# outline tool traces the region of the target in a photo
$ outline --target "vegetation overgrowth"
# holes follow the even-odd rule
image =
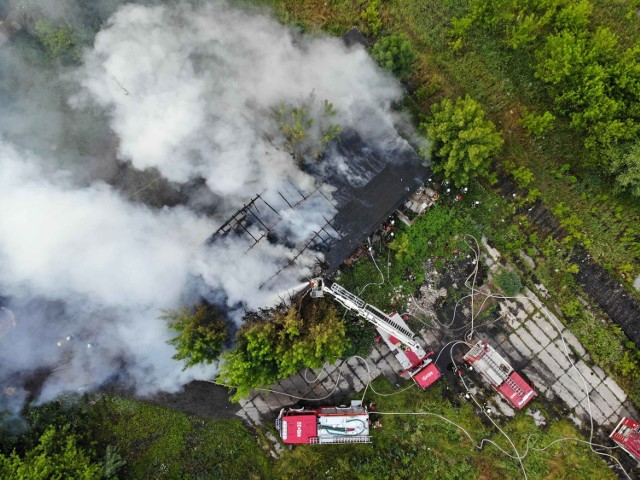
[[[200,305],[192,309],[183,308],[179,310],[170,310],[164,311],[160,318],[167,322],[169,326],[177,335],[167,342],[175,346],[176,352],[173,358],[177,360],[184,360],[184,369],[199,364],[210,364],[218,358],[222,352],[223,347],[229,336],[229,326],[216,308],[210,305]]]
[[[504,142],[500,134],[493,123],[485,118],[485,113],[480,105],[470,97],[459,98],[453,103],[450,99],[446,98],[439,103],[432,106],[432,115],[429,120],[421,125],[422,129],[432,142],[432,153],[436,159],[433,164],[434,172],[441,173],[446,181],[450,181],[458,188],[465,186],[476,177],[488,177],[493,157],[499,152]]]
[[[519,463],[489,445],[480,450],[475,445],[483,438],[490,438],[507,451],[513,451],[506,439],[493,428],[486,425],[472,403],[451,400],[441,384],[425,392],[415,388],[402,391],[385,380],[376,380],[372,385],[376,393],[370,390],[366,398],[377,403],[377,412],[397,412],[401,415],[379,415],[382,428],[373,431],[373,445],[342,445],[317,448],[301,447],[283,450],[277,459],[272,459],[267,452],[271,447],[266,435],[276,434],[269,423],[252,433],[238,420],[216,420],[199,418],[144,402],[107,395],[78,398],[70,407],[76,416],[83,416],[82,425],[60,429],[59,405],[45,406],[39,417],[47,439],[50,431],[68,429],[67,437],[61,435],[62,445],[91,441],[85,448],[89,451],[111,452],[111,471],[97,469],[107,463],[107,459],[91,464],[93,469],[76,474],[73,469],[83,461],[84,454],[77,453],[65,458],[65,478],[174,479],[208,478],[236,480],[253,479],[335,479],[370,478],[423,479],[514,478],[521,474]],[[613,479],[616,475],[584,444],[569,440],[542,451],[532,450],[523,461],[529,479]],[[529,415],[521,415],[502,426],[521,453],[525,452],[528,436],[532,447],[541,448],[561,437],[584,439],[568,421],[555,421],[540,428]],[[438,415],[448,418],[468,431],[473,441],[455,426],[442,420]],[[60,460],[56,453],[43,461],[52,462]],[[45,475],[7,478],[53,478]]]
[[[236,390],[233,399],[238,400],[247,396],[251,389],[271,385],[279,379],[289,376],[304,367],[319,368],[327,361],[332,362],[341,357],[349,345],[344,323],[331,303],[304,299],[298,304],[287,308],[248,313],[245,317],[245,322],[237,334],[235,348],[222,354],[223,361],[217,381]]]

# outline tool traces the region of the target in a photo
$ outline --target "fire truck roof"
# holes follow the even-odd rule
[[[509,376],[508,380],[495,389],[500,393],[517,409],[521,409],[533,399],[536,395],[534,390],[517,372],[513,371]]]
[[[437,367],[436,367],[435,363],[431,362],[424,368],[414,375],[413,374],[413,378],[416,382],[422,389],[426,389],[432,385],[436,380],[440,378],[441,374]]]
[[[610,438],[623,447],[627,452],[640,461],[640,423],[624,416],[610,436]]]
[[[315,413],[303,414],[283,416],[281,422],[280,433],[284,442],[288,444],[309,444],[311,438],[317,437],[317,417]]]

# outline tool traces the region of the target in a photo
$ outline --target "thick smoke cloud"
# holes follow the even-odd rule
[[[396,83],[378,70],[363,49],[347,50],[338,39],[309,39],[296,36],[268,17],[248,14],[218,1],[196,9],[186,5],[178,8],[127,6],[114,15],[105,29],[97,35],[94,50],[87,55],[81,82],[98,103],[112,110],[112,127],[120,139],[120,154],[137,168],[157,167],[167,179],[182,182],[201,175],[213,192],[225,197],[247,198],[259,189],[279,187],[283,176],[300,175],[287,154],[266,140],[275,130],[270,109],[282,102],[299,104],[311,95],[331,101],[339,112],[338,124],[357,126],[361,132],[377,131],[389,125],[388,106],[400,93]]]
[[[183,374],[179,364],[171,360],[172,350],[166,343],[166,327],[156,319],[161,308],[175,308],[178,304],[191,267],[191,259],[210,230],[211,223],[182,208],[153,211],[147,207],[126,202],[111,188],[101,183],[82,189],[67,186],[65,178],[44,180],[37,160],[5,144],[0,144],[0,260],[2,265],[0,291],[12,298],[18,329],[7,334],[0,355],[4,372],[25,370],[37,365],[50,366],[64,360],[64,383],[47,387],[47,393],[58,393],[57,389],[77,388],[100,383],[109,377],[122,358],[144,374],[136,377],[136,385],[145,392],[158,388],[171,388],[176,382],[192,379],[193,373]],[[51,312],[56,302],[64,302],[62,312]],[[30,299],[39,298],[41,308],[35,307]],[[92,352],[86,351],[88,343],[96,344]],[[66,336],[73,336],[72,342],[65,342]]]
[[[295,105],[328,99],[338,111],[336,122],[373,142],[399,141],[393,134],[389,104],[401,95],[397,84],[375,66],[362,48],[347,49],[337,39],[302,37],[262,14],[245,12],[220,1],[203,5],[146,6],[128,5],[119,9],[96,36],[94,45],[85,51],[81,67],[63,71],[58,79],[63,97],[58,108],[45,87],[41,91],[44,117],[56,118],[54,133],[34,130],[37,121],[0,122],[0,291],[16,314],[17,328],[0,339],[0,384],[5,386],[42,367],[55,372],[45,381],[41,398],[48,399],[62,391],[100,384],[115,377],[136,387],[140,393],[177,389],[190,379],[212,377],[216,367],[182,370],[182,365],[171,359],[172,348],[165,343],[170,333],[158,316],[162,308],[174,308],[202,296],[225,304],[236,321],[242,309],[273,305],[283,290],[295,287],[317,261],[315,254],[298,254],[310,235],[334,213],[330,189],[302,170],[285,149],[271,110],[283,102]],[[287,244],[264,241],[252,247],[251,238],[232,235],[205,246],[205,240],[229,215],[259,193],[280,211],[278,215],[268,213],[264,219]],[[113,168],[155,171],[187,196],[180,206],[153,208],[133,201],[121,192]],[[14,120],[35,113],[39,92],[21,90],[17,80],[12,95],[26,101],[2,99]],[[314,195],[291,210],[279,194],[294,195],[298,190]],[[34,67],[12,52],[15,78],[25,77]],[[65,121],[75,138],[48,150],[40,138],[66,138]],[[349,178],[342,158],[326,158]],[[78,140],[77,131],[92,131],[84,143]],[[95,119],[80,127],[72,122],[80,117]],[[196,191],[189,188],[201,178],[206,186]],[[295,256],[295,264],[274,277]],[[117,155],[103,152],[116,144]],[[30,136],[38,153],[28,150]]]

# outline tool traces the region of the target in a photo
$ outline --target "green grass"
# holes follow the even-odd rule
[[[104,396],[91,407],[88,428],[92,430],[92,436],[99,444],[116,446],[127,463],[123,470],[123,478],[139,479],[144,478],[166,479],[181,478],[200,478],[249,480],[265,478],[269,470],[267,457],[256,440],[239,420],[210,420],[189,416],[169,409],[143,402],[111,396]]]
[[[484,228],[482,217],[490,210],[491,204],[485,201],[479,209],[471,209],[467,206],[472,198],[479,198],[472,189],[465,204],[451,204],[451,199],[445,196],[433,207],[416,219],[410,228],[398,223],[394,242],[374,245],[377,254],[374,261],[369,257],[362,258],[349,267],[343,270],[337,281],[346,288],[383,311],[404,311],[407,305],[407,301],[424,280],[424,261],[429,258],[436,260],[436,268],[440,268],[460,253],[469,251],[469,247],[464,240],[464,234],[474,235],[479,238]]]
[[[336,479],[416,479],[468,479],[472,478],[493,479],[515,478],[522,474],[517,460],[510,459],[493,446],[487,445],[480,452],[475,445],[460,429],[432,415],[381,415],[382,429],[372,431],[373,445],[337,446],[322,448],[298,447],[284,453],[275,466],[275,478]],[[366,398],[375,401],[379,412],[431,413],[443,416],[465,428],[477,443],[484,437],[492,439],[507,451],[511,451],[508,442],[492,428],[484,426],[470,402],[463,402],[460,407],[454,406],[442,396],[442,383],[424,392],[414,388],[401,392],[386,381],[379,379],[373,383],[375,390],[382,393],[393,393],[393,396],[378,396],[370,391]],[[572,442],[564,442],[544,452],[533,452],[523,461],[529,479],[611,479],[616,478],[604,463],[583,444]],[[560,437],[581,437],[568,421],[555,422],[548,428],[537,427],[530,416],[520,412],[514,420],[508,421],[505,427],[522,454],[528,436],[532,434],[532,444],[541,447]]]

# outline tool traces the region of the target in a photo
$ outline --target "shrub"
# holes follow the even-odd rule
[[[172,357],[177,360],[185,360],[184,369],[203,363],[210,364],[220,356],[224,342],[228,339],[228,326],[218,310],[208,305],[200,305],[192,311],[186,308],[176,311],[165,310],[160,318],[167,321],[171,329],[179,334],[167,342],[176,347],[176,354]]]
[[[540,115],[525,110],[520,121],[521,124],[528,133],[536,137],[540,137],[550,130],[555,120],[555,116],[551,113],[547,111]]]
[[[488,176],[492,156],[499,152],[504,142],[501,135],[491,121],[485,119],[485,113],[480,104],[467,95],[465,98],[459,98],[454,102],[447,98],[432,107],[433,115],[429,122],[423,123],[421,127],[433,141],[432,152],[437,158],[433,168],[437,172],[442,172],[447,180],[453,181],[456,187],[465,186],[474,176]]]
[[[495,278],[495,282],[498,287],[505,293],[505,296],[510,297],[517,295],[522,289],[522,284],[518,274],[512,271],[502,270]]]
[[[376,42],[372,50],[372,56],[378,63],[382,67],[390,71],[399,78],[405,78],[411,73],[413,64],[417,58],[410,40],[405,35],[390,35],[383,38]]]
[[[534,175],[532,171],[526,167],[520,166],[512,171],[511,173],[517,185],[521,188],[526,188],[533,183],[535,179]]]
[[[361,19],[367,23],[368,31],[371,35],[376,36],[379,34],[382,27],[382,23],[379,10],[380,4],[379,0],[371,0],[368,5],[366,9],[362,11],[361,15]]]

